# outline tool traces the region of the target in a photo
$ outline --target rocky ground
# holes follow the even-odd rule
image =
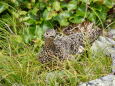
[[[104,53],[112,58],[112,63],[113,61],[112,66],[112,72],[115,73],[115,41],[113,40],[115,37],[115,29],[112,29],[109,33],[113,39],[107,38],[109,37],[104,37],[100,36],[99,39],[94,42],[91,49],[95,52],[101,50],[99,49],[103,50]],[[95,80],[90,81],[85,83],[82,83],[78,86],[115,86],[115,75],[113,74],[109,74],[111,75],[104,76]]]
[[[98,79],[94,80],[84,83],[83,83],[78,86],[115,86],[115,75],[110,74],[110,75],[105,76]]]

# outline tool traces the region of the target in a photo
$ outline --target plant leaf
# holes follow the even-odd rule
[[[108,8],[112,8],[113,5],[112,0],[104,0],[104,1],[103,5],[104,3]]]
[[[92,21],[90,22],[95,22],[96,20],[96,15],[92,12],[88,12],[88,20]]]
[[[69,21],[68,23],[67,19],[61,19],[59,22],[61,26],[65,26],[69,25]]]
[[[70,17],[69,21],[70,19],[70,22],[74,23],[78,23],[78,24],[84,21],[84,17],[78,16],[72,16],[74,17]]]
[[[60,4],[60,2],[56,1],[53,3],[53,8],[57,11],[59,11],[61,9]]]
[[[77,1],[70,1],[68,5],[67,4],[68,11],[70,11],[77,8]]]
[[[0,3],[0,13],[1,13],[7,9],[8,9],[8,5]]]

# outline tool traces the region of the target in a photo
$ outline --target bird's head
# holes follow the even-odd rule
[[[44,35],[45,38],[55,38],[56,34],[56,31],[53,29],[50,29],[46,30],[46,31]]]

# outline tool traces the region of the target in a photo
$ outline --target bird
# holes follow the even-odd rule
[[[39,54],[38,53],[38,58],[41,63],[46,63],[57,59],[61,60],[74,58],[74,55],[84,52],[85,45],[88,40],[89,45],[90,44],[92,44],[99,36],[102,32],[102,30],[96,26],[93,25],[95,24],[88,22],[84,22],[80,24],[69,25],[68,27],[64,28],[61,29],[64,31],[62,31],[65,35],[60,34],[60,33],[53,29],[50,29],[46,30],[45,34],[44,35],[44,39],[45,43],[43,48]]]

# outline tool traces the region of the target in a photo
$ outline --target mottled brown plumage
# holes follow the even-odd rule
[[[86,40],[87,41],[91,44],[92,42],[96,40],[101,33],[101,29],[95,26],[95,28],[93,24],[93,23],[88,22],[84,22],[84,23],[76,25],[74,24],[72,28],[72,25],[65,28],[63,28],[63,33],[66,35],[62,35],[60,36],[59,32],[58,35],[56,31],[52,29],[53,30],[47,30],[44,36],[45,38],[45,44],[42,51],[39,53],[38,58],[42,63],[46,63],[50,61],[52,61],[52,59],[59,58],[60,60],[64,59],[68,59],[73,58],[73,55],[75,55],[79,53],[83,52],[83,49],[85,45]]]

